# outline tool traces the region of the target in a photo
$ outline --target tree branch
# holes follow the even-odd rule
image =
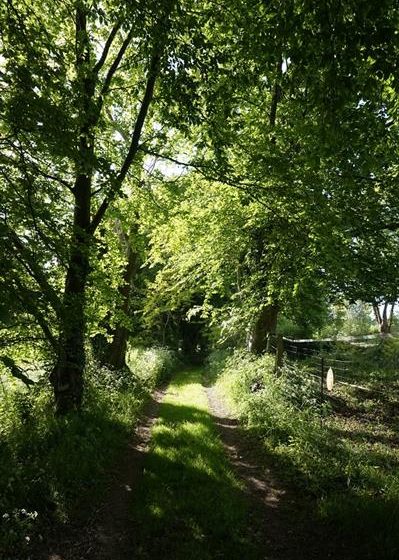
[[[148,73],[146,88],[136,121],[127,155],[118,174],[115,179],[110,191],[101,204],[92,220],[90,232],[94,233],[102,219],[108,207],[119,191],[124,180],[137,154],[139,147],[139,142],[142,130],[153,96],[156,80],[160,70],[161,53],[157,51],[152,56]]]
[[[94,73],[97,74],[99,73],[106,61],[110,49],[115,38],[117,33],[121,27],[121,21],[118,21],[114,26],[111,31],[108,37],[106,42],[102,53],[100,58],[94,67],[93,70]]]
[[[29,275],[33,278],[42,290],[58,318],[61,314],[61,302],[55,290],[49,283],[43,271],[36,261],[33,255],[16,233],[7,223],[3,222],[3,226],[5,230],[6,235],[15,249],[20,259],[18,259],[27,271]]]
[[[6,356],[1,356],[0,361],[2,361],[4,365],[10,372],[13,377],[18,379],[24,383],[28,387],[35,385],[35,382],[25,375],[24,371],[16,365],[13,359]]]
[[[204,178],[208,180],[222,183],[226,185],[231,186],[246,193],[252,200],[257,202],[275,214],[277,213],[272,207],[267,205],[264,200],[253,192],[253,188],[259,191],[269,191],[269,187],[265,187],[257,183],[247,183],[240,181],[240,179],[235,177],[231,178],[224,176],[218,176],[213,173],[210,167],[196,163],[190,162],[191,163],[182,162],[175,158],[161,154],[152,150],[146,149],[143,144],[139,146],[139,150],[140,150],[147,154],[170,162],[180,166],[193,169],[199,172]]]
[[[144,94],[136,120],[133,131],[129,148],[127,154],[119,172],[113,181],[109,190],[92,219],[91,224],[89,229],[89,233],[93,234],[103,218],[109,206],[118,194],[133,162],[139,150],[139,143],[142,131],[154,93],[156,81],[161,70],[161,61],[169,31],[169,19],[175,4],[175,0],[171,0],[164,14],[162,14],[155,27],[154,32],[155,42],[149,65],[145,90]],[[100,108],[102,105],[102,101],[103,97],[107,92],[113,76],[133,36],[133,29],[131,29],[109,71],[105,81],[103,87],[100,97]]]
[[[99,96],[97,103],[97,115],[99,115],[101,111],[103,105],[104,99],[108,92],[113,78],[128,47],[133,37],[134,31],[132,27],[122,44],[116,56],[107,73],[102,87]]]

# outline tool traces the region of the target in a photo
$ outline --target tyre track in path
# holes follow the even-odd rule
[[[130,560],[134,557],[132,527],[132,522],[130,513],[131,499],[141,481],[145,458],[151,437],[151,430],[157,418],[160,405],[165,394],[167,387],[163,387],[154,391],[151,398],[144,407],[142,417],[134,431],[130,442],[123,452],[113,471],[110,483],[101,505],[92,515],[88,522],[82,527],[79,522],[66,528],[62,535],[53,536],[40,560]]]
[[[280,481],[262,449],[260,440],[245,431],[231,414],[216,388],[204,382],[203,386],[209,405],[209,411],[216,426],[217,432],[235,476],[242,481],[248,508],[247,530],[258,560],[357,560],[356,556],[345,543],[337,537],[332,529],[322,525],[312,514],[312,505]],[[160,406],[167,390],[165,387],[155,391],[144,410],[143,418],[135,429],[132,439],[118,462],[102,504],[83,527],[77,523],[66,528],[62,535],[56,535],[46,547],[45,555],[40,556],[40,560],[133,560],[137,557],[141,557],[137,548],[136,522],[132,517],[132,501],[137,494],[143,480],[143,471],[147,460],[152,429],[158,417]],[[168,552],[168,542],[164,542],[162,560],[176,560]],[[218,554],[206,557],[231,560],[225,551],[219,550]],[[179,541],[179,530],[175,528],[175,534],[169,534],[168,538]],[[149,552],[153,544],[148,542]]]
[[[357,560],[356,554],[349,545],[336,535],[333,528],[323,525],[312,513],[313,505],[284,485],[274,473],[261,448],[261,441],[245,431],[231,413],[216,387],[205,385],[210,409],[227,455],[235,472],[244,484],[250,505],[248,523],[264,560]]]

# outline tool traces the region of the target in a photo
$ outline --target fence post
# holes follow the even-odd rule
[[[275,367],[275,373],[278,373],[280,369],[283,365],[283,359],[284,347],[283,336],[280,334],[278,334],[276,340],[276,346]]]
[[[320,392],[321,404],[323,404],[324,400],[324,379],[325,361],[323,356],[321,359],[321,363],[320,384]],[[320,413],[320,427],[324,426],[323,425],[323,411],[321,408]]]

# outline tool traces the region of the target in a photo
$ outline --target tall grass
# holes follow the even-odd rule
[[[236,353],[222,360],[218,357],[211,359],[210,367],[219,374],[218,385],[244,426],[258,434],[268,455],[272,458],[282,477],[304,493],[314,498],[319,514],[334,525],[334,530],[347,534],[357,548],[359,558],[386,559],[399,558],[399,456],[398,443],[394,431],[388,426],[382,426],[377,419],[373,425],[368,418],[364,423],[355,414],[350,417],[336,415],[330,405],[319,403],[318,389],[301,366],[291,365],[284,368],[278,377],[273,372],[274,359],[269,356],[254,358],[244,353]]]
[[[132,426],[136,422],[143,404],[150,391],[172,365],[172,356],[166,349],[131,349],[130,354],[130,368],[115,372],[90,362],[86,372],[84,405],[80,413],[58,418],[54,416],[50,386],[45,379],[40,380],[31,391],[13,386],[0,397],[0,558],[23,558],[42,539],[46,527],[59,523],[65,523],[79,511],[80,516],[87,514],[92,502],[99,498],[110,467],[128,439]]]

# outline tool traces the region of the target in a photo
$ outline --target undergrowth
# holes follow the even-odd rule
[[[90,506],[84,505],[99,499],[108,470],[128,439],[133,425],[148,394],[172,367],[173,359],[170,352],[164,349],[132,349],[129,353],[129,368],[115,372],[90,362],[86,372],[84,406],[79,414],[71,414],[64,417],[55,417],[49,383],[43,378],[30,390],[15,386],[6,390],[0,397],[0,557],[6,560],[27,557],[45,536],[46,528],[67,522],[78,514],[84,516],[88,514]]]
[[[262,440],[268,455],[272,457],[281,476],[303,492],[314,497],[318,505],[319,514],[337,530],[350,536],[359,558],[397,559],[399,554],[399,453],[397,436],[389,425],[382,425],[379,418],[374,419],[357,414],[357,409],[338,415],[330,404],[320,403],[318,387],[307,374],[306,367],[292,364],[284,367],[278,377],[273,373],[274,357],[268,355],[256,358],[239,351],[230,356],[213,355],[210,360],[210,367],[219,377],[217,382],[220,390],[228,399],[232,407],[246,428],[258,434]]]

